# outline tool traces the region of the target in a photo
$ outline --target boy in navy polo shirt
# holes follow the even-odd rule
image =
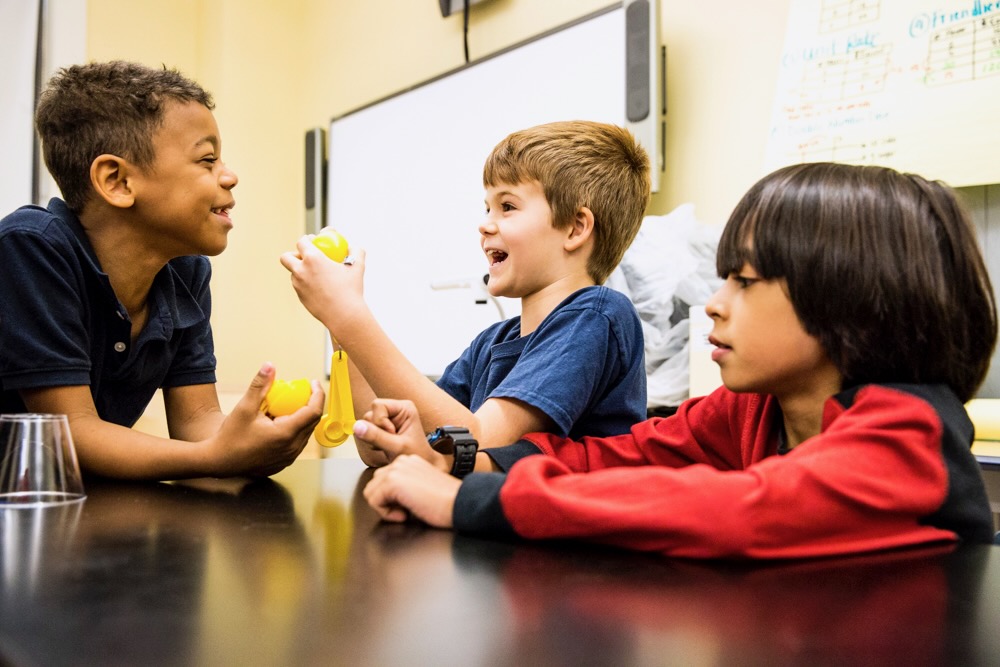
[[[237,177],[221,160],[221,140],[210,94],[178,72],[118,61],[74,66],[59,71],[42,94],[34,117],[46,164],[65,199],[52,198],[47,208],[23,206],[0,222],[0,411],[68,414],[83,471],[105,476],[138,479],[173,479],[204,476],[270,475],[289,465],[304,448],[321,413],[324,395],[317,382],[309,404],[294,414],[272,420],[258,409],[274,377],[274,366],[265,363],[230,416],[221,411],[215,387],[215,359],[210,317],[210,257],[226,249]],[[157,438],[131,429],[158,388],[163,388],[170,439]]]

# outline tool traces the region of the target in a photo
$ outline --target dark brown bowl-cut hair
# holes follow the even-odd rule
[[[817,338],[844,377],[845,386],[872,383],[941,383],[949,385],[962,401],[971,399],[987,373],[997,336],[996,302],[972,222],[952,190],[943,184],[883,167],[809,162],[779,169],[757,182],[736,206],[723,232],[717,253],[717,272],[723,278],[749,264],[763,279],[786,279],[790,300],[806,332]]]
[[[198,84],[172,69],[151,67],[126,61],[109,61],[70,66],[62,69],[52,77],[41,94],[35,112],[35,127],[41,141],[44,161],[70,209],[79,214],[91,195],[90,168],[94,159],[103,154],[111,154],[128,160],[143,170],[153,165],[155,158],[153,136],[162,124],[167,102],[197,102],[211,110],[215,107],[211,95]]]

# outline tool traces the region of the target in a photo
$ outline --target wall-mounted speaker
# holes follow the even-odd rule
[[[305,184],[306,234],[317,234],[326,222],[326,192],[327,158],[326,149],[327,133],[324,128],[318,127],[307,131],[305,137]]]
[[[625,68],[625,108],[626,126],[647,150],[651,161],[652,191],[659,191],[660,178],[665,168],[666,62],[665,47],[661,45],[660,32],[659,0],[624,0],[625,13],[626,49]]]

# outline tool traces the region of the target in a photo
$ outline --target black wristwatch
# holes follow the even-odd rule
[[[435,451],[447,455],[453,455],[454,461],[450,474],[458,478],[463,478],[474,470],[476,456],[478,449],[478,443],[467,428],[454,426],[442,426],[427,436],[428,442]]]

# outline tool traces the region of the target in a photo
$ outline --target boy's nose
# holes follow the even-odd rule
[[[227,166],[224,165],[220,177],[220,185],[227,190],[233,188],[238,184],[239,178],[235,172]]]
[[[479,225],[479,230],[480,234],[485,236],[492,235],[497,233],[497,228],[496,223],[492,221],[488,215],[487,215]]]
[[[707,315],[713,319],[724,317],[724,305],[722,295],[725,285],[716,291],[706,302],[705,309]]]

